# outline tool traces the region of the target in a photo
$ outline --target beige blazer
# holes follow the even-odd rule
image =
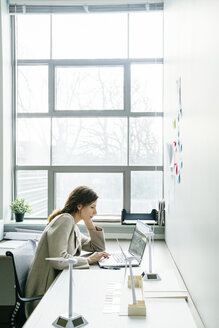
[[[65,213],[59,215],[51,221],[44,231],[37,247],[36,254],[27,279],[26,286],[26,297],[29,297],[44,294],[61,270],[68,268],[68,263],[57,261],[48,261],[44,258],[51,257],[60,257],[69,258],[77,247],[77,251],[75,255],[78,261],[75,267],[82,268],[90,268],[86,258],[80,256],[82,250],[89,251],[87,252],[101,251],[105,250],[105,243],[104,234],[101,228],[96,227],[96,230],[88,230],[90,238],[81,233],[77,225],[75,224],[74,219],[70,214]],[[27,319],[31,313],[39,302],[38,300],[34,302],[29,302],[25,304],[25,312]]]

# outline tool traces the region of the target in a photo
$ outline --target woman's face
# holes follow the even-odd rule
[[[82,220],[86,220],[85,221],[90,219],[91,220],[93,216],[95,216],[97,213],[96,209],[97,201],[96,199],[96,201],[90,204],[85,206],[81,206],[81,210],[79,207],[80,215]]]

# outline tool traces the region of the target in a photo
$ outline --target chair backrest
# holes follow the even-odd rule
[[[24,297],[25,291],[25,287],[28,274],[35,255],[36,247],[36,242],[33,240],[28,240],[25,244],[21,246],[10,251],[7,251],[6,254],[7,256],[11,256],[14,267],[16,290],[17,295],[21,297]]]

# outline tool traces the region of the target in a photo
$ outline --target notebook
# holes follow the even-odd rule
[[[126,256],[134,256],[135,258],[136,259],[132,261],[132,266],[139,266],[142,260],[144,253],[147,241],[146,237],[144,233],[145,228],[145,224],[139,221],[137,221],[135,228],[133,232],[132,238],[127,252],[125,252]],[[122,253],[121,251],[117,253],[112,253],[109,259],[102,258],[98,263],[100,267],[125,267],[126,264]]]

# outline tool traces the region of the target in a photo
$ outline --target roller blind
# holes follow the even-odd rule
[[[27,13],[31,14],[54,13],[83,13],[88,12],[92,13],[105,12],[129,12],[134,11],[157,10],[163,10],[163,2],[157,2],[143,3],[139,2],[134,3],[106,4],[94,4],[84,5],[78,1],[75,5],[73,1],[66,2],[58,1],[51,1],[51,5],[47,0],[43,5],[41,1],[20,1],[18,0],[14,1],[10,0],[9,13],[12,14],[18,14]]]
[[[70,5],[107,5],[136,4],[157,3],[161,3],[165,1],[159,0],[8,0],[8,3],[12,5],[16,5],[14,4],[21,5],[57,5],[61,6]]]

